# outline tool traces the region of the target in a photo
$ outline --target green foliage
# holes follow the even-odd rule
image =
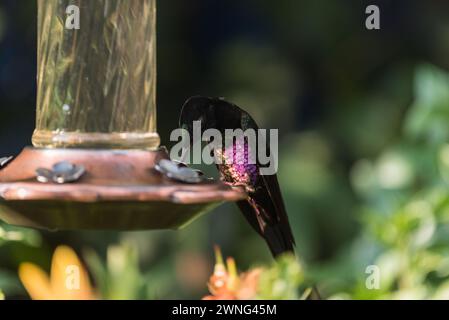
[[[449,74],[431,66],[424,66],[418,69],[415,79],[415,101],[405,118],[405,133],[394,145],[389,147],[374,159],[363,159],[356,163],[351,174],[353,188],[360,198],[360,218],[363,228],[359,237],[348,251],[332,266],[322,269],[320,276],[323,282],[329,284],[328,290],[333,298],[372,299],[439,299],[449,297],[449,251],[447,247],[449,236],[449,199],[447,174],[449,169],[448,163],[449,133],[446,126],[449,121]],[[365,272],[368,265],[375,265],[380,269],[379,288],[369,289],[365,285],[369,275]],[[356,271],[337,285],[329,283],[329,273],[339,269]]]
[[[103,263],[99,256],[93,251],[87,251],[85,257],[96,282],[97,287],[100,292],[100,296],[104,299],[111,300],[144,299],[144,292],[146,281],[139,268],[139,262],[136,250],[130,244],[122,244],[108,247],[106,263]]]
[[[42,245],[42,241],[40,233],[33,230],[15,227],[0,223],[0,249],[5,246],[5,250],[9,250],[13,252],[18,252],[24,250],[23,248],[30,247],[36,248]],[[0,299],[5,298],[4,292],[7,292],[9,296],[17,294],[23,294],[23,290],[19,282],[16,272],[2,267],[0,264]]]
[[[300,288],[303,284],[304,280],[304,275],[301,267],[294,256],[290,255],[284,255],[279,258],[270,268],[263,270],[260,276],[258,294],[257,299],[278,300],[286,300],[299,299],[303,296],[301,293]]]
[[[39,246],[41,243],[41,237],[39,232],[33,230],[21,228],[10,226],[4,224],[0,224],[0,246],[8,242],[17,242],[22,243],[26,245],[33,246]]]
[[[415,101],[406,119],[406,132],[408,136],[425,140],[429,143],[436,145],[449,141],[449,128],[447,124],[449,117],[449,75],[441,70],[429,65],[423,65],[418,70],[415,79]]]

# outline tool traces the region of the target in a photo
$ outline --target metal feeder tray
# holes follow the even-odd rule
[[[207,181],[196,184],[179,183],[168,178],[154,169],[160,159],[169,159],[164,147],[156,151],[137,150],[79,149],[43,149],[26,147],[18,157],[0,169],[0,219],[13,225],[54,230],[136,230],[177,229],[181,228],[224,201],[236,201],[245,199],[246,193],[242,188],[229,186],[221,182]],[[85,168],[85,173],[77,181],[63,184],[39,182],[36,177],[36,170],[43,167],[48,168],[62,160]]]

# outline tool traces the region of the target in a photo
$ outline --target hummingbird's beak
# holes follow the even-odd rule
[[[182,152],[182,154],[180,161],[184,163],[188,160],[189,154],[189,150],[191,150],[193,145],[193,134],[192,130],[189,130],[189,126],[187,124],[183,123],[181,126],[182,132],[181,138],[183,143]]]

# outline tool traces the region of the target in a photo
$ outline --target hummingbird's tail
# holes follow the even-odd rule
[[[294,254],[295,241],[289,224],[287,219],[280,219],[280,222],[275,223],[271,223],[264,209],[259,206],[253,200],[249,199],[249,200],[237,202],[238,206],[247,220],[260,236],[264,238],[272,254],[275,258],[285,253],[290,252]],[[306,300],[321,300],[320,295],[316,287],[314,285]]]
[[[294,242],[290,236],[289,238],[289,231],[285,229],[284,225],[279,224],[274,225],[268,225],[264,228],[262,235],[266,242],[272,254],[275,258],[287,252],[294,253]]]
[[[284,221],[272,223],[267,217],[265,210],[257,205],[252,199],[248,201],[240,201],[237,203],[244,216],[257,233],[264,238],[273,256],[276,257],[288,252],[294,253],[294,246],[295,242],[288,221]]]
[[[288,235],[289,234],[281,224],[275,225],[268,225],[264,228],[262,236],[267,243],[270,249],[271,253],[275,258],[285,253],[289,252],[294,253],[295,251],[294,247],[294,243]]]

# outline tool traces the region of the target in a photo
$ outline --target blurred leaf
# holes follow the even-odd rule
[[[8,296],[14,296],[25,293],[24,292],[24,290],[17,276],[17,273],[3,270],[0,270],[0,287],[2,292],[8,294]]]
[[[101,296],[105,299],[117,300],[138,299],[142,299],[144,290],[145,283],[139,268],[139,263],[136,250],[130,243],[124,243],[120,245],[110,246],[107,251],[107,258],[106,263],[101,262],[98,256],[92,251],[86,251],[86,259],[92,271],[101,292]]]
[[[0,223],[0,244],[7,242],[22,242],[30,246],[37,247],[41,245],[42,240],[40,235],[37,231],[30,229],[16,227]]]
[[[406,134],[411,137],[424,139],[433,144],[438,144],[443,143],[449,140],[449,127],[446,125],[449,118],[449,75],[442,70],[430,65],[424,65],[419,68],[415,77],[415,100],[407,117],[405,124]]]
[[[300,292],[300,287],[303,283],[304,279],[303,271],[295,256],[291,255],[284,255],[277,259],[276,263],[270,268],[263,271],[260,276],[258,292],[258,299],[275,300],[290,300],[299,299],[303,296],[303,292]]]

